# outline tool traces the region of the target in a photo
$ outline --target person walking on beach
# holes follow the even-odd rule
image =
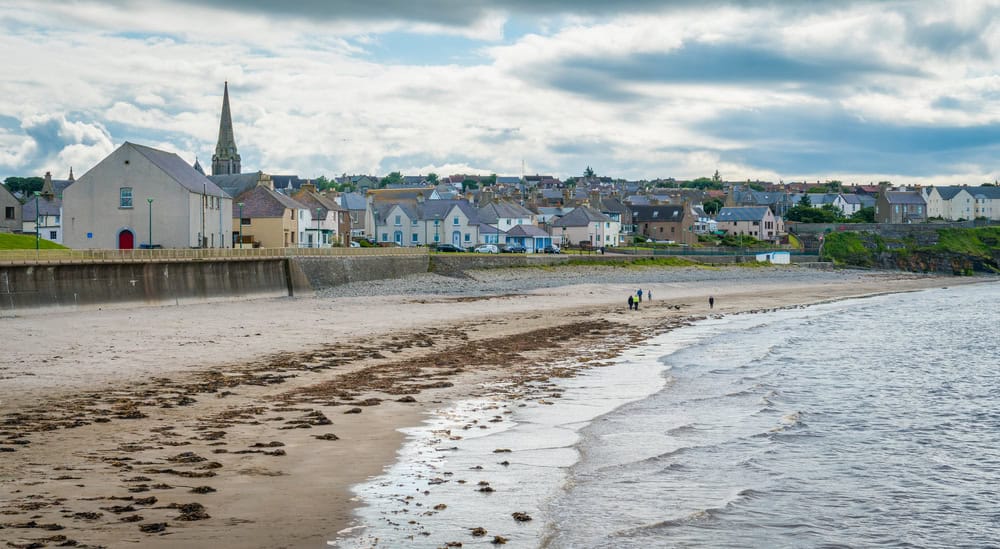
[[[710,309],[714,309],[714,303],[715,301],[713,296],[711,296],[710,295],[709,300]]]
[[[632,295],[630,294],[627,301],[629,309],[630,310],[632,310],[634,305],[634,300]]]
[[[647,301],[652,302],[652,294],[651,290],[647,290],[646,294],[647,298]]]
[[[641,301],[641,297],[636,297],[634,300],[634,306],[635,310],[639,310],[639,305]]]
[[[641,288],[637,291],[638,302],[641,303],[642,299],[643,292]]]

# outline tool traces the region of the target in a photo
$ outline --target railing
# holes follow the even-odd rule
[[[297,257],[379,256],[403,256],[426,255],[429,251],[424,247],[375,247],[367,248],[333,247],[331,248],[261,248],[207,249],[153,249],[105,250],[0,250],[0,264],[48,264],[71,263],[145,262],[274,259]]]

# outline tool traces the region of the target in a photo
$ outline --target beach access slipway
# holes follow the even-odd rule
[[[76,308],[120,304],[167,305],[218,300],[277,297],[307,294],[316,290],[354,282],[398,278],[417,273],[433,272],[458,277],[468,269],[553,265],[575,260],[605,260],[615,257],[627,261],[647,255],[640,253],[634,255],[432,254],[425,248],[390,247],[386,248],[334,248],[111,250],[25,250],[0,252],[0,312],[7,314],[50,308]],[[754,255],[735,255],[697,256],[698,262],[717,263],[750,260]],[[797,256],[797,260],[815,260],[815,256]]]

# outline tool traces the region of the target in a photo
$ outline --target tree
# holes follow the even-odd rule
[[[588,165],[584,171],[582,175],[586,178],[591,178],[595,176],[595,173],[591,166]]]
[[[811,200],[808,195],[809,194],[803,194],[799,201],[798,206],[807,207],[811,207],[812,205]]]
[[[437,174],[432,172],[427,175],[426,179],[428,182],[436,184],[437,183],[439,179]]]
[[[703,208],[706,214],[711,215],[717,214],[719,210],[723,207],[723,202],[718,199],[709,199],[703,203]]]
[[[479,187],[479,183],[474,180],[470,178],[466,178],[466,179],[462,181],[461,186],[462,184],[462,191],[465,192],[471,189],[476,189]]]
[[[381,179],[379,185],[380,188],[383,188],[389,185],[399,184],[403,182],[403,178],[400,172],[395,171],[390,173],[386,176]]]
[[[807,223],[832,223],[837,222],[840,218],[839,211],[834,207],[835,212],[825,208],[813,208],[810,206],[805,206],[800,204],[789,209],[786,215],[786,220]]]
[[[721,178],[720,174],[718,170],[717,169],[712,177],[712,181],[714,182],[721,183]]]
[[[21,177],[11,176],[4,179],[4,184],[11,193],[21,192],[25,196],[30,196],[33,192],[41,190],[45,180],[41,177]]]
[[[496,184],[497,175],[492,173],[491,175],[479,178],[479,183],[484,186],[491,186]]]
[[[852,214],[848,219],[849,222],[856,223],[875,223],[875,208],[872,206],[868,206],[860,209]]]
[[[333,180],[327,179],[323,174],[314,180],[314,183],[319,191],[323,191],[327,190],[336,186],[336,182]]]

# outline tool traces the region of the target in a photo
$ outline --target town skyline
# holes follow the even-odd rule
[[[574,2],[434,2],[412,7],[401,3],[291,2],[278,7],[214,0],[201,6],[185,1],[52,3],[4,2],[1,43],[12,59],[0,104],[0,178],[51,173],[61,178],[72,166],[78,177],[126,140],[172,151],[191,163],[209,164],[216,140],[224,81],[229,83],[236,141],[245,171],[336,177],[342,174],[549,174],[561,179],[580,176],[588,165],[600,175],[632,180],[664,178],[693,179],[719,171],[726,180],[878,182],[971,185],[995,181],[1000,174],[994,160],[1000,150],[1000,78],[995,71],[1000,33],[997,2],[902,3],[850,2],[834,5],[709,2],[670,4],[635,0],[611,6]]]

